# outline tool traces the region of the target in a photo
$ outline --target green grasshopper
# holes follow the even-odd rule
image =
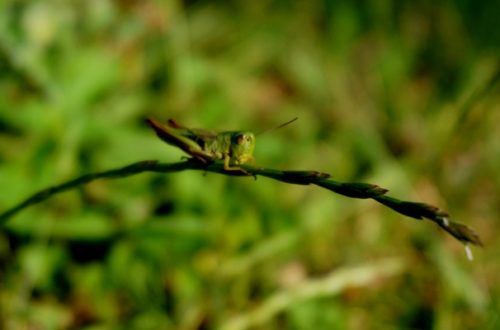
[[[255,146],[256,134],[249,131],[226,131],[220,132],[202,129],[192,129],[184,127],[170,118],[166,124],[161,123],[156,120],[151,118],[147,118],[146,122],[156,133],[159,138],[168,144],[175,146],[181,149],[194,159],[203,163],[207,164],[217,160],[223,160],[224,164],[224,170],[229,171],[239,171],[248,175],[252,175],[239,166],[253,160],[253,154]],[[277,129],[289,124],[296,120],[297,118],[291,120],[272,129]]]

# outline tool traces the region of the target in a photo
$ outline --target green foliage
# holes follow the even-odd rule
[[[475,250],[476,261],[468,264],[460,244],[432,227],[409,221],[372,201],[348,199],[314,187],[289,185],[266,179],[236,178],[196,172],[143,174],[120,180],[96,181],[31,208],[7,222],[0,233],[0,328],[79,329],[184,329],[236,327],[311,329],[351,328],[488,329],[499,328],[500,293],[497,233],[500,214],[499,57],[499,32],[496,22],[497,2],[297,1],[34,1],[7,0],[0,2],[0,213],[40,189],[78,177],[146,159],[176,162],[184,154],[158,141],[144,123],[145,117],[174,118],[192,127],[260,131],[297,116],[300,121],[285,129],[257,138],[255,167],[321,171],[347,182],[374,182],[391,190],[391,196],[443,206],[456,220],[477,229],[486,246]],[[367,277],[353,285],[337,279],[354,274]],[[394,258],[389,272],[385,257]],[[344,284],[332,290],[331,282]]]

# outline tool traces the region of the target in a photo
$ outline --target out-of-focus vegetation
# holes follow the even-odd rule
[[[325,171],[342,181],[372,182],[390,189],[392,196],[431,203],[449,211],[454,219],[476,229],[486,245],[484,249],[474,249],[476,261],[467,262],[461,245],[429,223],[410,220],[371,201],[348,199],[314,187],[288,185],[269,180],[185,172],[171,175],[147,174],[115,181],[98,181],[28,209],[8,222],[0,231],[0,329],[251,329],[395,329],[500,329],[499,241],[495,239],[500,226],[500,115],[498,2],[469,0],[433,2],[387,1],[20,1],[0,1],[0,212],[38,190],[77,176],[148,159],[177,162],[183,153],[159,141],[143,122],[146,115],[162,119],[173,117],[189,126],[226,129],[251,129],[257,132],[298,116],[300,121],[284,129],[258,137],[255,164],[273,168]]]

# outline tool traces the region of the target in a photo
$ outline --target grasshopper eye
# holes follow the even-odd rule
[[[242,144],[249,141],[250,139],[248,135],[244,134],[241,134],[236,137],[236,143],[238,144]]]
[[[242,133],[235,136],[235,140],[236,144],[240,145],[245,144],[252,142],[253,138],[252,134]]]

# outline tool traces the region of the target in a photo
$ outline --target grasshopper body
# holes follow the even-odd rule
[[[255,145],[255,136],[252,132],[240,131],[227,131],[219,132],[201,129],[190,129],[183,126],[171,119],[165,125],[149,117],[146,121],[148,125],[154,129],[158,137],[169,144],[178,147],[195,159],[204,163],[209,163],[216,160],[224,160],[224,169],[228,171],[240,171],[248,174],[238,166],[253,160],[253,153]]]

